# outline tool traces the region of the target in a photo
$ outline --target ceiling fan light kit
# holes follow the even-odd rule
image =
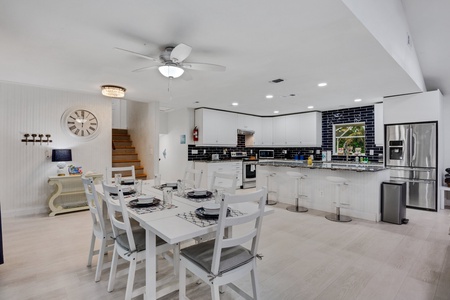
[[[125,94],[126,89],[122,87],[118,86],[110,85],[104,85],[102,86],[101,87],[102,95],[109,97],[118,98],[123,98]]]
[[[185,71],[181,68],[171,64],[166,64],[168,65],[160,66],[158,69],[161,74],[166,77],[171,78],[177,78],[181,76],[184,72]]]

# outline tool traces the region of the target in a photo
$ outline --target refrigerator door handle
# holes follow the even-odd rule
[[[411,133],[411,163],[416,160],[416,135],[412,130]]]

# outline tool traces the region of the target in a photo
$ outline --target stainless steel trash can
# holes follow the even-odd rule
[[[381,221],[386,222],[397,224],[405,224],[409,221],[406,218],[406,182],[399,182],[391,181],[389,182],[383,182],[381,188],[382,188],[381,195],[382,196],[381,203]]]

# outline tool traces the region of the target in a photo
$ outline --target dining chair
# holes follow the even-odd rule
[[[132,166],[122,167],[107,167],[106,170],[106,176],[105,176],[107,184],[113,183],[115,174],[122,174],[122,180],[132,180],[136,179],[135,172],[135,167],[133,164]]]
[[[236,190],[237,178],[236,174],[232,173],[226,173],[214,172],[210,187],[210,191],[214,191],[216,189],[220,189],[227,193],[231,194],[235,194]]]
[[[143,293],[138,290],[134,291],[134,282],[137,263],[145,260],[146,253],[145,244],[145,238],[146,234],[143,228],[133,230],[130,221],[121,186],[107,184],[103,182],[103,188],[108,208],[108,212],[112,227],[114,239],[114,250],[111,265],[109,281],[107,290],[110,292],[114,291],[115,279],[123,273],[128,275],[125,298],[127,300]],[[176,248],[179,245],[172,245],[168,244],[158,236],[156,239],[156,255],[162,254],[173,249],[173,256],[172,263],[178,267],[178,253]],[[117,272],[117,267],[119,256],[129,262],[129,268]],[[113,199],[112,194],[117,196]]]
[[[203,170],[193,169],[187,167],[185,171],[183,181],[186,185],[186,187],[199,188],[200,186],[203,173]]]
[[[247,194],[233,195],[226,193],[223,197],[221,202],[216,234],[216,238],[213,240],[193,245],[182,249],[180,255],[179,288],[179,299],[186,299],[186,268],[206,283],[210,285],[212,298],[214,300],[219,300],[219,287],[223,285],[227,285],[244,298],[248,299],[252,299],[249,295],[232,283],[238,280],[250,272],[253,294],[253,299],[258,299],[259,295],[258,279],[256,272],[256,259],[261,257],[257,252],[267,192],[265,186],[262,189],[252,193]],[[228,216],[228,211],[229,205],[245,203],[246,202],[257,202],[258,206],[252,211],[240,216]],[[239,226],[239,231],[234,229],[232,237],[226,234],[225,230],[232,226]],[[249,249],[243,245],[250,242],[251,246]]]
[[[92,264],[92,259],[94,255],[98,255],[95,277],[95,282],[100,281],[101,275],[103,268],[103,260],[107,251],[113,250],[114,243],[112,237],[112,229],[110,223],[105,221],[103,217],[102,207],[98,198],[98,195],[95,188],[93,177],[84,177],[83,175],[82,180],[88,205],[91,214],[93,225],[91,241],[87,266],[90,267]],[[96,239],[100,240],[100,248],[94,251]]]

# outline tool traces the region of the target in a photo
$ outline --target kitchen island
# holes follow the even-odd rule
[[[303,187],[303,194],[308,197],[299,200],[299,205],[312,209],[318,210],[331,213],[335,213],[335,206],[333,202],[335,198],[335,192],[334,185],[325,180],[327,176],[331,176],[344,177],[349,181],[349,185],[344,185],[341,190],[341,213],[348,216],[377,222],[381,220],[381,183],[390,180],[390,176],[389,169],[387,169],[380,164],[368,164],[333,162],[314,162],[312,166],[308,166],[306,161],[284,160],[259,160],[257,167],[257,188],[266,185],[266,177],[262,176],[258,170],[266,170],[277,175],[270,177],[269,190],[275,192],[270,195],[271,198],[276,196],[279,202],[291,205],[295,205],[295,187],[293,179],[288,176],[285,172],[292,171],[297,171],[307,175]]]

